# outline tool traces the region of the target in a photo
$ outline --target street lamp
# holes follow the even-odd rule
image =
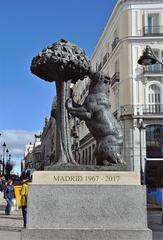
[[[9,150],[7,148],[6,150],[6,162],[8,160],[9,154]]]
[[[143,120],[139,122],[137,126],[139,130],[139,135],[140,149],[140,170],[141,180],[141,184],[144,185],[144,181],[143,166],[143,161],[142,146],[142,130],[146,129],[146,127],[144,125]]]
[[[3,148],[3,175],[4,177],[5,167],[5,153],[6,143],[4,142],[2,146]]]
[[[154,53],[152,49],[149,45],[146,45],[146,47],[144,51],[142,56],[139,58],[138,63],[139,64],[145,66],[156,64],[156,62],[161,63],[159,64],[163,64],[163,63]]]

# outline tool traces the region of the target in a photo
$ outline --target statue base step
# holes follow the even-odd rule
[[[26,230],[22,230],[22,239],[25,240],[77,240],[152,240],[152,238],[151,231],[146,229],[142,230],[118,230],[98,229],[67,229],[24,229]]]

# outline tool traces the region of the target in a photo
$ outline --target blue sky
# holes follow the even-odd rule
[[[14,158],[21,158],[23,148],[29,139],[36,132],[42,129],[44,122],[44,117],[49,115],[53,98],[55,95],[55,88],[54,83],[47,83],[31,74],[30,69],[30,64],[33,57],[41,50],[45,47],[61,38],[64,38],[78,45],[85,50],[88,57],[90,57],[102,32],[116,0],[64,0],[60,1],[54,0],[5,0],[0,2],[0,91],[0,130],[3,134],[0,138],[0,154],[2,150],[1,146],[4,140],[7,143]],[[14,151],[19,148],[20,151]],[[19,139],[22,141],[18,144]]]

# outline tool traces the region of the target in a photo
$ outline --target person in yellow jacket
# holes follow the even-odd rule
[[[27,220],[27,204],[28,190],[28,186],[32,183],[31,179],[22,179],[22,187],[20,195],[21,193],[21,200],[22,212],[23,218],[24,228],[26,228]]]

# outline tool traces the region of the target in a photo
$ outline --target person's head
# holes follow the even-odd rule
[[[13,183],[13,182],[10,178],[7,183],[7,185],[12,185]]]

